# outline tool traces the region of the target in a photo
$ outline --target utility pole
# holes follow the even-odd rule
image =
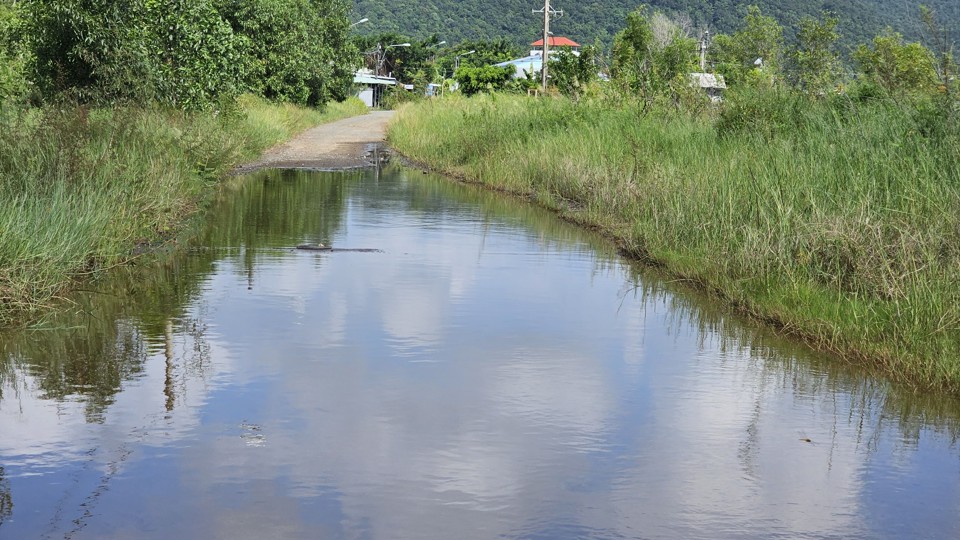
[[[544,0],[544,8],[541,10],[532,10],[532,13],[543,13],[544,17],[543,38],[542,63],[542,68],[541,72],[542,78],[542,90],[546,95],[548,80],[548,70],[549,38],[550,34],[549,25],[551,12],[559,17],[563,15],[562,11],[553,10],[550,4],[550,0]]]
[[[710,31],[707,29],[703,32],[700,44],[700,69],[701,73],[706,73],[706,58],[707,48],[709,43]]]
[[[381,43],[378,43],[375,52],[375,63],[374,76],[380,76],[381,68],[384,61],[385,55],[385,49],[383,48]]]

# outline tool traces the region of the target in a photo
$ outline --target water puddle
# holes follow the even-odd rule
[[[536,208],[394,165],[346,172],[266,171],[230,182],[195,244],[177,255],[122,270],[77,299],[70,311],[31,330],[0,337],[0,538],[412,538],[960,538],[960,407],[954,399],[906,394],[839,362],[796,346],[620,259],[611,245]],[[321,244],[336,251],[297,250],[297,246]]]

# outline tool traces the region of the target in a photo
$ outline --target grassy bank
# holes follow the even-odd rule
[[[771,92],[734,99],[722,115],[711,118],[640,112],[640,108],[591,102],[500,96],[432,101],[400,109],[388,137],[397,150],[431,167],[532,198],[579,221],[601,227],[618,239],[626,249],[721,297],[739,309],[824,348],[881,369],[896,379],[920,387],[960,391],[960,139],[956,126],[929,102],[905,106],[838,99],[819,102]]]
[[[210,114],[136,108],[92,109],[74,107],[0,111],[0,324],[8,325],[37,313],[80,280],[88,278],[101,270],[130,260],[138,246],[154,244],[170,237],[185,218],[195,211],[223,175],[235,165],[257,157],[264,149],[313,125],[366,111],[359,100],[330,105],[325,112],[285,105],[275,105],[250,97],[241,99],[237,110]]]

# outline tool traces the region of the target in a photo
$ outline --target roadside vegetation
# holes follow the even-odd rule
[[[347,7],[339,0],[207,0],[167,3],[109,0],[90,2],[71,0],[27,1],[0,0],[0,325],[14,325],[39,315],[78,283],[96,276],[101,270],[130,261],[147,248],[172,240],[186,219],[206,201],[216,185],[233,166],[258,156],[264,149],[319,123],[367,111],[357,99],[345,100],[359,56],[347,38]]]
[[[420,102],[400,109],[388,138],[399,151],[427,166],[535,200],[577,221],[600,228],[619,240],[625,250],[721,298],[739,310],[822,348],[882,370],[895,379],[922,388],[960,392],[960,98],[951,46],[930,12],[923,13],[931,44],[908,43],[890,29],[857,49],[845,63],[836,50],[837,20],[829,16],[802,20],[794,44],[787,46],[779,23],[752,7],[736,34],[715,36],[707,62],[726,75],[731,86],[722,104],[711,103],[687,78],[697,67],[697,39],[662,15],[643,8],[630,15],[612,50],[609,83],[575,80],[551,100],[500,93]]]

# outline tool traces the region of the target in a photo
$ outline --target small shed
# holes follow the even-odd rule
[[[690,73],[691,86],[703,89],[713,102],[718,102],[722,101],[722,92],[727,88],[723,76],[718,74],[704,73]]]
[[[382,99],[383,93],[387,86],[393,86],[397,84],[397,80],[393,77],[379,76],[374,74],[371,70],[361,69],[356,72],[353,81],[355,85],[362,86],[357,95],[368,107],[375,107],[380,105]]]

